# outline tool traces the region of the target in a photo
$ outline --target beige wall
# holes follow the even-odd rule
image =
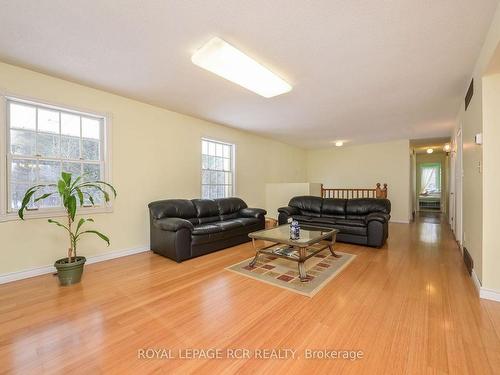
[[[306,154],[304,150],[281,143],[118,96],[9,65],[0,63],[0,90],[12,94],[99,112],[108,112],[112,114],[112,154],[113,182],[118,191],[113,213],[95,215],[95,225],[111,237],[111,246],[107,248],[100,242],[90,238],[81,242],[81,254],[89,256],[107,252],[145,246],[149,243],[149,231],[147,203],[154,200],[169,198],[191,198],[200,197],[201,137],[208,137],[236,144],[236,193],[251,206],[263,207],[265,203],[265,182],[298,182],[306,180]],[[0,274],[51,264],[65,254],[66,240],[63,232],[47,223],[45,219],[22,221],[0,222]]]
[[[448,164],[447,160],[448,158],[445,152],[435,152],[431,154],[424,153],[424,154],[416,154],[416,172],[415,197],[418,203],[418,197],[420,193],[421,173],[420,164],[425,163],[439,163],[441,166],[441,208],[442,212],[447,213],[448,198]]]
[[[497,246],[493,247],[496,240],[495,230],[490,229],[495,220],[491,213],[491,208],[496,206],[495,195],[491,193],[495,190],[494,174],[500,174],[498,161],[500,157],[498,153],[500,141],[493,127],[498,127],[498,121],[494,126],[491,121],[495,116],[488,108],[498,107],[497,98],[491,97],[492,101],[484,96],[483,77],[488,68],[500,40],[500,6],[496,11],[494,18],[486,39],[472,73],[474,80],[474,95],[466,112],[463,103],[457,117],[457,127],[451,136],[455,136],[458,129],[462,127],[463,145],[463,227],[464,241],[463,245],[467,248],[474,260],[474,271],[484,287],[500,291],[500,274],[491,271],[500,267],[500,253]],[[489,133],[488,140],[481,146],[474,144],[474,135],[482,132]],[[483,119],[483,113],[488,114],[489,120]],[[484,163],[489,166],[482,167],[484,156]],[[464,87],[464,96],[468,88]]]
[[[484,287],[490,289],[500,292],[500,243],[498,235],[498,216],[500,212],[500,73],[490,76],[483,77],[483,136],[484,140],[483,149],[483,196],[484,200],[483,213],[483,258],[482,279]]]
[[[277,219],[278,215],[277,208],[287,206],[291,198],[297,196],[308,195],[321,196],[321,184],[317,183],[270,183],[266,185],[266,203],[265,208],[268,212],[268,216]]]
[[[348,146],[318,150],[308,150],[307,155],[307,161],[308,181],[322,183],[327,187],[338,188],[373,188],[377,182],[388,183],[389,198],[392,204],[392,221],[408,222],[411,209],[410,184],[410,157],[408,140],[400,140],[391,142]]]

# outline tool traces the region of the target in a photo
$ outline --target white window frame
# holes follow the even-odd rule
[[[236,144],[227,141],[223,141],[208,137],[201,137],[200,143],[200,197],[203,197],[203,158],[202,141],[214,142],[225,145],[230,146],[232,151],[231,165],[232,185],[232,191],[231,196],[237,196],[236,190],[237,192],[236,183]]]
[[[112,183],[111,144],[112,117],[110,113],[103,113],[52,102],[48,102],[39,99],[8,93],[4,91],[0,91],[0,222],[20,220],[16,211],[9,211],[9,183],[8,146],[9,138],[7,102],[10,101],[23,102],[30,105],[47,107],[55,110],[74,113],[79,115],[102,118],[103,120],[103,131],[102,129],[103,140],[102,144],[104,148],[102,151],[104,168],[103,179],[105,182]],[[30,219],[60,217],[66,216],[64,209],[59,207],[55,208],[42,208],[32,211],[25,212],[25,219]],[[109,202],[101,206],[91,207],[80,207],[77,213],[82,215],[113,212],[112,202]]]

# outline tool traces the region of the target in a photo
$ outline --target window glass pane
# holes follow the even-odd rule
[[[224,184],[224,172],[217,172],[217,184]]]
[[[224,145],[223,157],[224,156],[226,158],[230,158],[230,146],[228,145]]]
[[[99,160],[99,148],[100,142],[95,140],[83,139],[82,142],[82,158],[85,160]]]
[[[11,203],[11,209],[18,210],[21,206],[23,197],[30,186],[27,184],[25,184],[11,183],[10,187]]]
[[[202,198],[212,198],[210,199],[232,196],[232,161],[233,153],[232,146],[217,142],[214,141],[202,140],[202,174],[201,178],[202,186]]]
[[[33,184],[36,180],[36,160],[13,159],[11,166],[11,181],[18,183],[28,183]]]
[[[208,154],[212,156],[215,156],[216,155],[215,150],[215,144],[212,142],[210,142],[209,145],[209,149]]]
[[[66,159],[71,159],[76,160],[80,159],[80,138],[67,136],[61,136],[61,158]]]
[[[61,113],[61,134],[66,135],[80,137],[80,116],[72,114],[65,113]]]
[[[85,164],[84,162],[83,167],[83,175],[82,179],[85,181],[94,181],[99,180],[101,179],[100,174],[100,165],[98,164]]]
[[[37,154],[43,157],[59,157],[60,153],[59,143],[60,139],[59,135],[48,134],[38,133],[37,136]]]
[[[217,184],[217,176],[216,172],[212,171],[208,172],[210,173],[210,184]]]
[[[53,183],[57,181],[60,176],[61,172],[61,163],[58,161],[49,161],[39,160],[39,182],[44,183]]]
[[[34,107],[24,105],[15,103],[10,103],[9,107],[10,117],[10,127],[13,128],[35,130],[36,128],[36,108]]]
[[[60,198],[58,194],[54,194],[42,200],[35,203],[39,208],[57,207],[62,205],[61,204]],[[52,187],[45,187],[47,188],[43,188],[37,192],[36,197],[38,197],[46,193],[50,193],[54,192],[58,188]]]
[[[88,206],[92,205],[92,204],[89,198],[89,194],[92,196],[93,200],[94,206],[102,205],[104,203],[104,199],[103,194],[100,190],[93,188],[85,188],[84,191],[84,206]]]
[[[223,156],[223,145],[221,144],[216,144],[216,156],[221,157]]]
[[[216,164],[215,169],[218,170],[223,170],[223,159],[219,157],[217,157],[216,160]]]
[[[101,121],[97,119],[94,119],[82,117],[82,137],[85,138],[96,139],[100,139],[100,127]]]
[[[73,174],[72,175],[73,179],[81,175],[81,163],[73,162],[63,162],[62,165],[62,171]]]
[[[209,194],[209,186],[207,185],[202,185],[202,198],[204,199],[208,199],[210,197]]]
[[[54,110],[38,108],[38,131],[45,132],[55,133],[59,133],[60,129],[59,128],[59,112]]]
[[[202,173],[202,184],[208,184],[209,182],[209,171],[207,171],[203,170]]]
[[[35,132],[19,130],[11,130],[10,133],[11,153],[15,155],[30,156],[35,156],[36,152],[36,134]]]

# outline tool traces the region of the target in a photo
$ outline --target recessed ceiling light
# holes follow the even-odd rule
[[[335,144],[335,146],[339,147],[343,146],[344,142],[342,141],[336,141]]]
[[[292,86],[265,67],[242,52],[218,37],[214,37],[193,54],[191,59],[194,64],[260,95],[267,98],[273,97],[291,91]]]
[[[429,148],[425,151],[429,154],[432,154],[433,153],[433,149],[431,148]]]

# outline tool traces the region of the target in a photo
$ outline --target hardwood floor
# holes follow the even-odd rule
[[[413,224],[391,224],[389,243],[382,250],[338,243],[337,250],[358,254],[357,258],[312,299],[226,271],[225,267],[252,256],[251,244],[246,244],[178,264],[149,252],[87,266],[82,284],[60,289],[53,276],[47,275],[0,286],[0,372],[22,374],[61,373],[84,374],[164,374],[181,373],[212,374],[295,373],[318,374],[424,374],[428,373],[471,374],[500,374],[500,303],[479,299],[447,225],[421,220]],[[139,349],[170,349],[176,357],[178,349],[293,349],[300,358],[267,360],[263,359],[139,359]],[[353,361],[342,359],[304,359],[304,349],[350,350],[363,352],[363,358]]]

